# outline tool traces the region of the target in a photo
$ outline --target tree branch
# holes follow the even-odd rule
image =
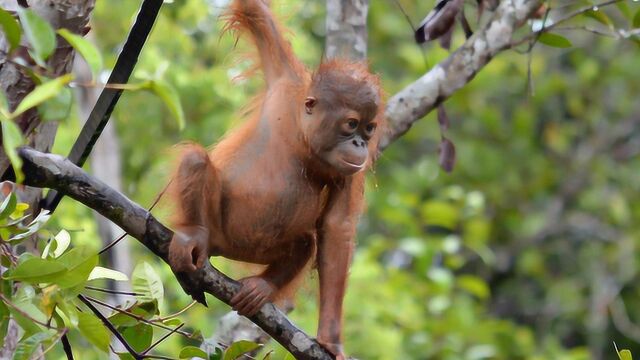
[[[146,210],[99,180],[89,175],[66,159],[58,155],[42,153],[27,147],[19,148],[19,154],[24,161],[25,184],[32,186],[52,188],[72,198],[97,211],[119,226],[166,262],[169,245],[173,232],[159,222]],[[256,316],[249,318],[293,354],[297,359],[310,360],[328,360],[334,358],[313,339],[290,322],[286,316],[272,304],[266,304]],[[185,292],[201,303],[206,304],[203,291],[209,293],[228,304],[232,296],[239,288],[239,284],[223,274],[208,263],[204,268],[190,274],[180,273],[175,274]]]
[[[541,5],[542,0],[503,0],[488,23],[471,37],[459,48],[446,59],[435,66],[427,73],[392,97],[388,101],[385,113],[388,123],[387,132],[382,136],[379,147],[381,151],[409,130],[413,124],[473,79],[476,73],[480,70],[498,53],[510,47],[513,34]]]

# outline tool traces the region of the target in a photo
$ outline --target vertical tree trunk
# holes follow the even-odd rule
[[[327,58],[341,57],[356,60],[365,60],[367,56],[367,19],[369,0],[326,0],[327,11],[326,22],[326,28],[327,34],[325,48]]]

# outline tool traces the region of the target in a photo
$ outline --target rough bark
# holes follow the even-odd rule
[[[104,215],[139,241],[155,254],[166,262],[168,253],[168,246],[173,234],[170,230],[159,222],[147,211],[101,181],[89,175],[66,159],[58,155],[42,153],[30,148],[24,147],[18,151],[24,162],[25,183],[31,186],[52,188],[80,202]],[[285,315],[272,304],[267,304],[251,320],[287,349],[298,359],[332,359],[331,355],[314,340],[290,322]],[[205,303],[203,291],[211,294],[228,304],[232,296],[239,288],[239,284],[226,276],[207,263],[204,268],[189,274],[177,273],[176,276],[185,291],[198,301]]]
[[[65,28],[74,33],[84,35],[95,0],[27,0],[29,8],[49,22],[54,29]],[[0,89],[5,93],[11,111],[17,106],[28,93],[32,91],[35,85],[32,79],[14,63],[5,61],[8,50],[8,44],[2,32],[0,32]],[[15,120],[26,136],[27,144],[41,151],[49,151],[53,143],[57,129],[57,122],[42,123],[36,109],[31,109],[20,116]],[[55,78],[56,77],[70,72],[74,53],[73,48],[60,37],[57,37],[57,45],[55,51],[47,61],[47,67]],[[14,13],[18,7],[17,0],[0,0],[0,7]],[[0,150],[0,173],[4,173],[9,166],[9,161],[1,148]],[[26,40],[23,36],[21,47],[16,50],[19,56],[28,58]]]

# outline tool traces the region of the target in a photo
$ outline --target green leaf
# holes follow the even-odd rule
[[[180,319],[176,318],[173,318],[165,320],[162,323],[168,326],[178,326],[183,323],[182,322]]]
[[[18,155],[16,148],[24,144],[24,139],[22,133],[16,124],[11,120],[8,119],[1,122],[3,147],[9,159],[16,175],[16,182],[21,183],[24,179],[24,175],[22,171],[22,160]]]
[[[64,87],[55,96],[48,100],[43,102],[38,108],[38,113],[43,121],[57,121],[67,119],[69,116],[71,111],[73,100],[72,89]]]
[[[291,353],[287,352],[287,353],[283,360],[296,360],[295,358]]]
[[[199,348],[194,346],[187,346],[183,348],[182,348],[179,354],[179,358],[182,359],[188,358],[197,357],[204,359],[208,359],[208,355],[206,352]]]
[[[1,321],[0,319],[0,338],[4,339],[6,336],[8,331],[8,327],[10,319],[9,315],[5,317],[2,317]]]
[[[45,61],[53,52],[55,50],[56,40],[54,31],[47,21],[43,19],[31,10],[20,7],[18,7],[18,12],[20,20],[23,26],[24,32],[27,38],[31,44],[33,49],[32,55],[37,63],[41,66],[46,66]]]
[[[91,69],[94,79],[96,78],[103,65],[103,61],[100,53],[96,47],[89,41],[78,35],[72,33],[66,29],[60,29],[56,32],[65,39],[85,60]]]
[[[35,219],[31,221],[27,227],[27,231],[13,236],[7,241],[11,242],[24,239],[34,234],[44,226],[49,219],[50,219],[51,215],[48,210],[42,210]]]
[[[223,360],[234,360],[244,354],[253,351],[263,345],[261,345],[251,341],[245,340],[240,340],[232,344],[225,350]]]
[[[127,281],[129,280],[126,274],[115,270],[102,267],[96,266],[91,272],[88,279],[89,281],[97,279],[110,279],[116,281]]]
[[[435,201],[429,201],[424,203],[421,208],[421,213],[428,225],[443,227],[449,229],[454,229],[458,224],[460,216],[460,212],[458,208],[449,202],[433,200]]]
[[[635,14],[633,18],[632,24],[634,28],[640,28],[640,8]]]
[[[153,329],[151,325],[144,323],[138,323],[134,326],[125,328],[121,333],[129,345],[134,349],[139,352],[146,350],[151,344],[153,339]]]
[[[78,328],[84,337],[91,343],[99,349],[105,352],[109,351],[110,334],[100,319],[99,319],[93,315],[86,313],[78,313]]]
[[[471,294],[476,296],[481,300],[485,299],[489,296],[490,292],[489,288],[486,283],[480,278],[475,276],[469,275],[462,275],[456,278],[456,282],[458,286]]]
[[[0,9],[0,24],[7,40],[10,46],[9,52],[11,52],[20,45],[21,32],[20,27],[18,23],[14,17],[7,11],[1,8]]]
[[[19,202],[18,202],[14,210],[10,215],[11,221],[6,225],[13,224],[22,223],[26,217],[30,216],[28,215],[24,215],[24,213],[28,208],[29,210],[29,205],[25,203]]]
[[[98,255],[90,249],[85,247],[77,247],[59,257],[57,260],[67,268],[67,274],[55,280],[55,281],[61,288],[65,289],[83,285],[87,280],[91,272],[98,263]]]
[[[56,242],[57,245],[53,253],[53,256],[57,258],[58,257],[64,253],[68,247],[70,243],[70,235],[66,230],[62,229],[54,238]]]
[[[35,296],[35,290],[30,286],[23,286],[23,287],[19,289],[13,299],[13,303],[21,312],[17,311],[14,307],[9,307],[12,316],[21,328],[25,330],[26,336],[40,332],[45,329],[32,320],[35,319],[43,323],[47,321],[46,315],[37,307],[32,303]],[[27,314],[28,316],[22,315]]]
[[[151,302],[155,300],[161,307],[164,295],[164,289],[160,278],[150,265],[146,262],[142,262],[136,266],[132,274],[132,287],[134,292],[138,293],[137,298],[142,302]]]
[[[612,25],[612,22],[609,18],[602,10],[590,10],[586,12],[585,11],[584,15],[593,19],[603,24],[608,26]]]
[[[31,356],[38,346],[43,342],[51,338],[54,333],[47,332],[43,331],[35,334],[27,338],[20,341],[17,347],[13,356],[13,360],[30,360]]]
[[[74,303],[70,301],[61,301],[58,302],[55,310],[57,314],[61,317],[66,327],[75,328],[78,326],[79,322],[78,315],[81,312],[76,308]]]
[[[619,352],[619,356],[621,360],[633,360],[632,353],[631,354],[630,350],[624,349]]]
[[[15,309],[11,307],[9,307],[12,317],[20,327],[24,330],[27,335],[39,333],[44,329],[30,318],[23,315],[23,313],[19,312]],[[30,312],[32,313],[37,311],[37,307],[32,304],[14,304],[17,306],[24,312]],[[40,313],[42,318],[46,321],[44,314]]]
[[[618,1],[620,2],[616,2],[616,5],[625,18],[630,19],[632,18],[632,14],[631,10],[628,5],[626,1]]]
[[[223,351],[221,348],[217,347],[216,347],[214,353],[210,354],[208,360],[222,360],[223,358]]]
[[[162,100],[169,110],[176,121],[180,130],[184,129],[185,125],[185,121],[183,109],[180,100],[179,95],[175,89],[167,82],[159,80],[153,80],[148,83],[149,90],[153,92]]]
[[[10,311],[7,305],[2,301],[0,301],[0,338],[4,339],[6,335],[8,324],[9,319],[10,321]],[[11,281],[2,279],[0,282],[0,291],[6,298],[10,299],[12,290],[13,283]]]
[[[0,205],[0,220],[7,218],[14,210],[16,208],[17,200],[15,193],[11,192],[3,201]]]
[[[5,95],[3,91],[0,90],[0,120],[5,120],[9,118],[9,109],[8,102]]]
[[[557,34],[549,33],[542,33],[538,39],[538,41],[544,44],[552,47],[563,48],[567,48],[572,46],[571,42],[563,36]]]
[[[61,263],[51,260],[34,257],[27,260],[17,265],[14,269],[10,270],[9,274],[5,273],[4,279],[7,279],[32,283],[40,283],[49,282],[67,271],[67,268]]]
[[[127,313],[130,313],[142,318],[148,320],[158,313],[157,303],[154,300],[153,302],[139,303],[135,303],[131,307],[124,309]],[[120,312],[116,312],[116,313],[109,317],[110,322],[114,325],[119,327],[122,326],[133,326],[138,323],[138,320],[128,314]]]
[[[66,74],[42,84],[38,86],[23,99],[11,116],[15,117],[21,114],[25,111],[42,103],[43,102],[56,96],[62,91],[63,87],[73,79],[73,74]]]

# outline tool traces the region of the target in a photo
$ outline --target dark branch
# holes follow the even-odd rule
[[[24,161],[23,169],[26,178],[25,185],[54,189],[72,198],[97,211],[119,226],[166,262],[168,253],[168,245],[174,233],[159,222],[146,210],[99,180],[89,175],[66,159],[57,155],[42,153],[27,147],[19,148],[19,154]],[[293,354],[298,359],[308,360],[315,359],[327,360],[334,358],[313,339],[290,322],[286,316],[272,304],[266,304],[256,316],[249,318]],[[204,304],[205,300],[203,291],[209,293],[228,304],[232,296],[239,288],[239,284],[208,264],[204,268],[189,274],[181,273],[175,274],[183,289],[196,300]]]
[[[131,355],[137,360],[142,358],[128,343],[124,338],[117,330],[111,322],[92,304],[82,295],[78,295],[78,298],[93,312],[96,317],[98,317],[109,330],[120,342]]]
[[[72,348],[67,335],[68,334],[64,334],[61,338],[61,340],[64,352],[67,358],[67,360],[74,360],[74,358]]]

